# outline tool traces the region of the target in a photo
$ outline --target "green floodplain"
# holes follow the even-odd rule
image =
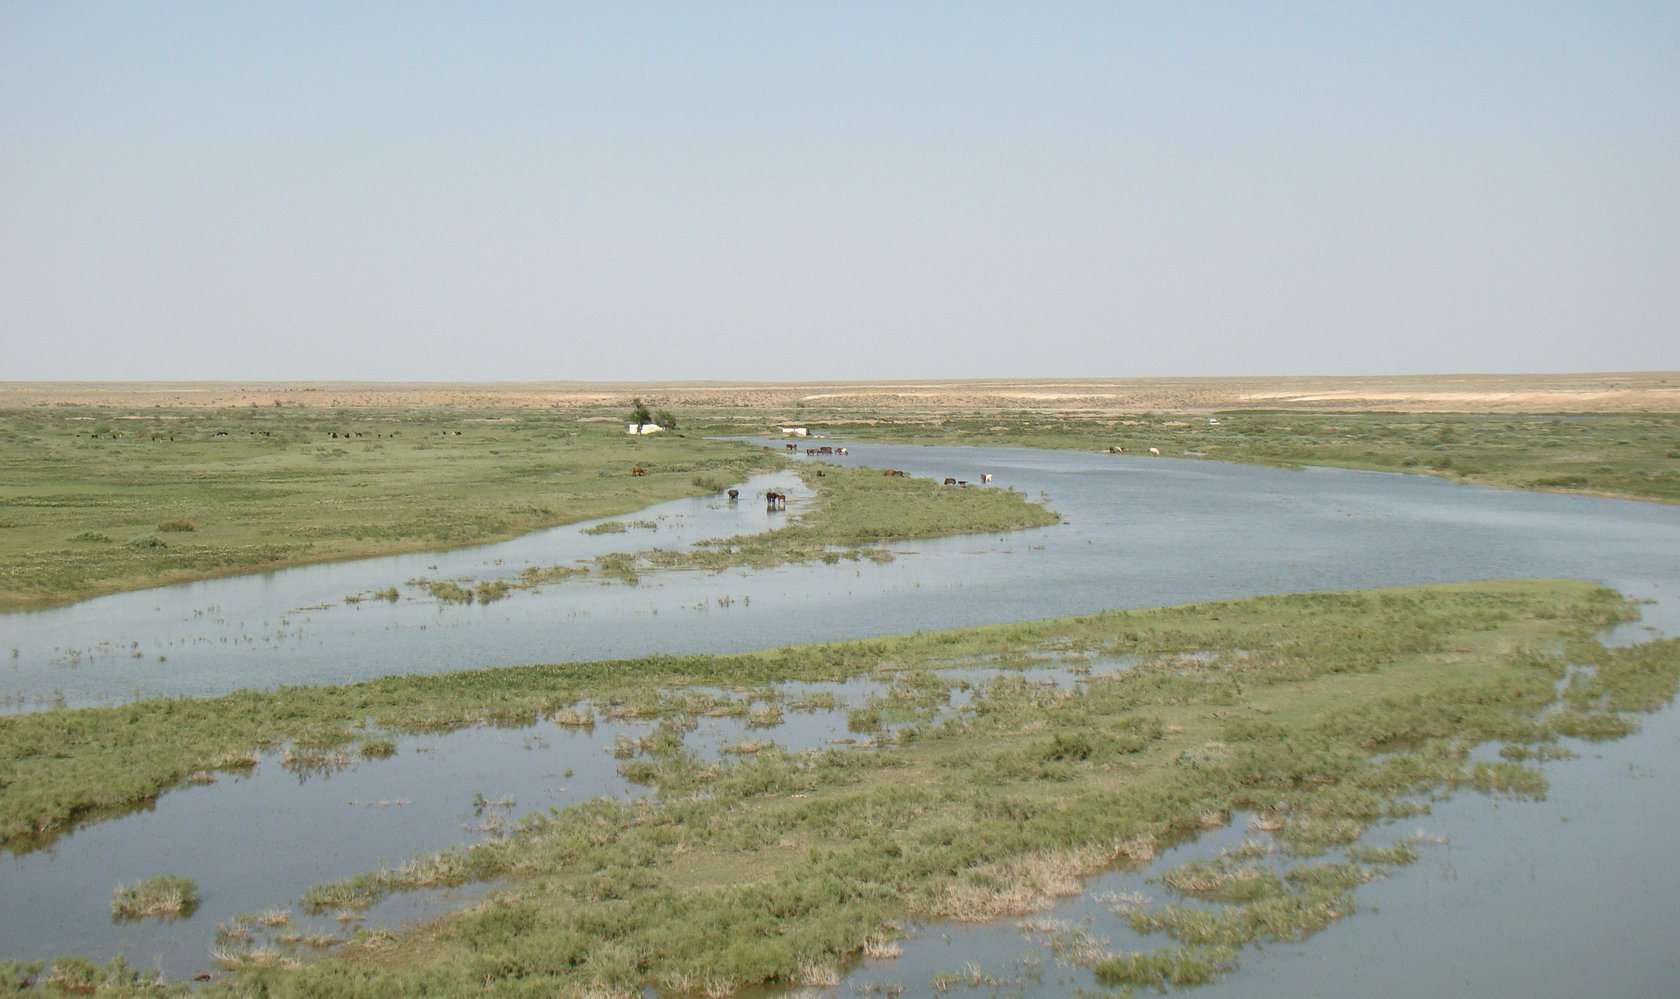
[[[115,409],[57,406],[0,411],[0,610],[50,606],[121,590],[308,563],[479,544],[576,521],[627,514],[668,498],[715,493],[752,473],[779,468],[781,449],[708,438],[761,432],[780,423],[801,423],[817,433],[888,442],[1108,450],[1290,466],[1318,465],[1437,474],[1488,485],[1680,502],[1680,414],[1614,413],[1496,416],[1246,411],[1205,416],[1146,413],[1120,417],[1019,410],[925,413],[803,407],[784,415],[725,408],[682,414],[678,430],[644,437],[626,435],[623,412],[591,409],[320,409],[272,406],[220,409]],[[857,520],[876,532],[834,540],[844,546],[931,530],[893,522],[909,515],[907,504],[887,521]]]
[[[595,801],[527,819],[498,839],[305,891],[304,905],[352,912],[403,889],[492,882],[487,900],[419,927],[359,932],[313,957],[282,941],[228,953],[210,994],[291,996],[688,994],[723,995],[755,984],[824,986],[863,954],[891,954],[893,937],[917,919],[987,920],[1036,910],[1111,865],[1147,865],[1158,847],[1251,813],[1262,836],[1241,850],[1160,874],[1171,893],[1217,907],[1158,904],[1129,908],[1125,918],[1174,942],[1148,953],[1075,952],[1114,991],[1198,983],[1227,972],[1251,944],[1303,938],[1351,911],[1357,885],[1415,857],[1415,843],[1357,844],[1365,830],[1460,788],[1525,797],[1545,793],[1535,762],[1565,754],[1560,738],[1618,738],[1673,698],[1680,675],[1680,641],[1608,649],[1591,637],[1635,611],[1616,594],[1576,581],[1527,581],[1277,597],[731,655],[517,668],[0,716],[0,842],[20,850],[278,751],[355,751],[376,762],[402,734],[560,718],[584,726],[597,717],[658,719],[658,733],[623,752],[620,773],[655,792],[640,803]],[[16,609],[218,573],[490,541],[559,523],[626,514],[668,497],[711,493],[782,462],[780,449],[706,440],[705,434],[764,430],[742,413],[681,414],[682,433],[627,439],[620,414],[534,411],[312,411],[275,408],[226,411],[13,411],[0,418],[0,601]],[[1205,458],[1430,471],[1474,481],[1672,500],[1680,497],[1680,422],[1671,416],[1479,417],[1248,413],[1106,419],[999,413],[919,419],[809,413],[813,430],[865,439],[1201,453]],[[875,541],[1041,525],[1055,516],[1007,490],[963,489],[828,468],[812,510],[783,530],[706,545],[674,566],[639,560],[584,569],[612,573],[868,556]],[[682,732],[703,714],[815,708],[787,701],[778,683],[860,677],[888,682],[888,693],[849,710],[860,745],[797,753],[754,743],[710,764],[683,747]],[[54,963],[0,963],[0,992],[157,995],[152,974],[67,957]],[[1029,667],[1051,661],[1081,668],[1121,657],[1131,665],[1067,690],[1033,681]],[[973,666],[1022,668],[979,687],[961,712],[946,710]],[[155,893],[190,900],[190,870]],[[1497,762],[1470,757],[1488,742],[1501,747]]]

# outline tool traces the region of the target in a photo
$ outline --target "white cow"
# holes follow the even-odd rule
[[[1153,456],[1160,456],[1162,451],[1157,447],[1151,447],[1148,449],[1148,453]]]
[[[980,482],[983,484],[988,484],[993,482],[993,473],[982,473],[980,477]]]

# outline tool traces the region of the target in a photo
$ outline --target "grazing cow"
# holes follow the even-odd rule
[[[981,484],[989,484],[993,482],[994,477],[992,473],[981,473],[980,480]]]
[[[774,491],[767,491],[765,495],[767,504],[767,511],[785,510],[786,504],[786,498],[785,494]]]
[[[640,466],[633,466],[630,475],[637,477],[642,476],[646,474],[646,470]]]
[[[943,481],[944,485],[948,486],[957,485],[958,480],[953,477],[946,477]]]
[[[1159,448],[1153,446],[1148,449],[1148,453],[1153,456],[1161,456],[1161,452]]]
[[[888,469],[882,472],[883,476],[890,477],[905,477],[906,473],[900,470]]]
[[[1124,451],[1123,447],[1117,446],[1111,446],[1107,449],[1107,453],[1112,454],[1120,454]]]
[[[730,502],[734,502],[738,500],[739,492],[737,488],[731,488],[727,490],[727,495]]]

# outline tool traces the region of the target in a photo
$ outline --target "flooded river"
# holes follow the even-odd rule
[[[674,501],[625,518],[624,533],[591,534],[580,524],[476,549],[303,568],[111,596],[56,610],[0,616],[0,692],[13,710],[362,678],[487,666],[735,650],[1258,594],[1510,577],[1573,576],[1601,581],[1653,604],[1628,634],[1680,634],[1680,507],[1481,489],[1429,478],[1321,469],[1295,471],[1101,454],[857,444],[842,461],[973,480],[990,471],[996,486],[1044,497],[1066,522],[1030,532],[898,544],[896,561],[645,575],[637,586],[577,578],[482,605],[440,605],[409,579],[492,579],[614,551],[689,545],[695,540],[775,527],[810,499],[789,474],[755,478],[738,505],[715,499]],[[39,959],[70,952],[160,966],[171,978],[209,967],[218,929],[239,914],[290,906],[290,933],[343,933],[330,915],[309,923],[294,902],[304,887],[487,835],[514,816],[599,795],[634,795],[607,749],[649,726],[604,720],[590,733],[554,725],[399,739],[395,757],[309,773],[265,758],[252,775],[166,793],[152,810],[82,828],[47,851],[0,857],[0,956]],[[1535,993],[1501,984],[1591,981],[1609,992],[1652,994],[1680,979],[1648,938],[1680,923],[1680,727],[1672,705],[1625,742],[1585,747],[1580,760],[1548,766],[1555,793],[1543,804],[1513,804],[1462,795],[1419,823],[1447,843],[1426,850],[1418,865],[1359,893],[1366,910],[1309,941],[1245,956],[1242,971],[1207,994],[1338,995],[1355,988],[1386,995]],[[1033,965],[1035,941],[1009,924],[982,929],[924,928],[899,960],[858,972],[925,993],[928,976],[988,957],[1026,994],[1065,995],[1081,975]],[[688,739],[710,751],[747,738],[806,746],[847,739],[844,709],[871,691],[837,689],[838,710],[787,711],[779,728],[748,729],[740,720],[712,719]],[[111,888],[165,871],[196,877],[206,899],[197,914],[176,924],[111,922]],[[368,914],[370,922],[408,918],[460,898],[402,897]],[[789,514],[767,513],[754,496],[769,487],[790,493]],[[1074,920],[1102,909],[1088,897],[1068,904]],[[400,599],[346,601],[394,585]]]

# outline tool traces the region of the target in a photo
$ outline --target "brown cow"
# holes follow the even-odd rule
[[[786,498],[785,494],[774,491],[767,491],[765,495],[767,503],[767,511],[785,510],[786,502]]]
[[[642,476],[646,474],[646,470],[640,466],[633,466],[630,474],[633,476]]]

